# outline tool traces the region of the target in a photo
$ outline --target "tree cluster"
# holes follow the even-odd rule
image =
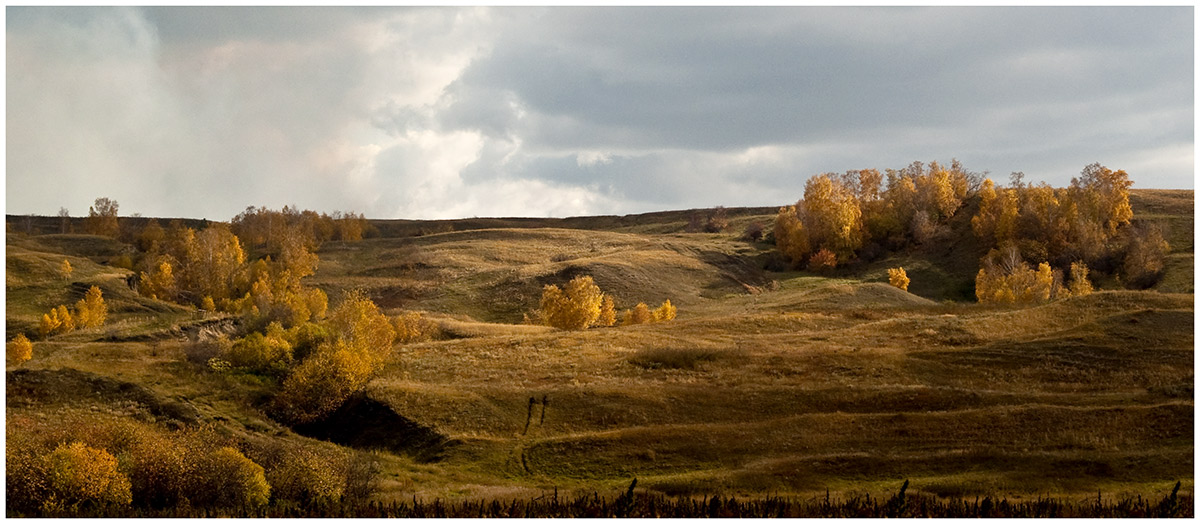
[[[1088,268],[1096,268],[1105,273],[1119,274],[1132,287],[1149,287],[1161,277],[1164,259],[1169,250],[1160,229],[1151,225],[1132,224],[1133,215],[1128,193],[1132,183],[1124,170],[1112,170],[1097,163],[1089,165],[1065,188],[1054,188],[1043,182],[1037,185],[1025,183],[1023,173],[1013,173],[1009,187],[998,187],[989,179],[984,181],[979,192],[979,211],[971,220],[973,232],[992,249],[984,260],[976,284],[984,287],[976,291],[981,301],[1004,302],[1024,302],[1023,297],[1046,295],[1043,277],[1033,290],[1017,289],[1028,282],[1034,267],[1045,263],[1050,270],[1054,298],[1072,292],[1069,287],[1061,294],[1063,272],[1070,270],[1075,290],[1091,289],[1087,277]]]
[[[104,301],[102,291],[96,286],[91,286],[83,299],[76,302],[73,312],[64,305],[60,305],[52,309],[41,317],[38,328],[38,333],[43,339],[54,334],[68,333],[78,328],[92,328],[102,326],[107,318],[107,306]]]
[[[965,170],[956,160],[949,167],[933,162],[926,166],[918,161],[901,170],[888,169],[884,174],[874,169],[849,171],[842,175],[827,173],[811,177],[806,184],[804,197],[794,205],[781,208],[776,217],[773,234],[776,245],[783,257],[794,267],[804,267],[805,263],[814,270],[826,269],[854,260],[868,244],[874,252],[883,247],[897,248],[914,243],[920,244],[929,242],[945,229],[945,224],[963,204],[980,177]]]

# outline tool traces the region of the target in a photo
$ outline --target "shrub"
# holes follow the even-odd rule
[[[346,483],[344,467],[347,458],[345,453],[330,451],[314,446],[303,446],[275,441],[267,441],[251,448],[247,453],[258,462],[265,465],[265,476],[275,500],[286,500],[308,505],[319,505],[335,503],[342,499]]]
[[[76,326],[75,321],[70,312],[65,305],[59,305],[56,309],[57,315],[60,323],[58,329],[58,333],[68,333],[74,330]]]
[[[897,268],[889,268],[888,271],[890,285],[903,290],[907,291],[907,288],[910,282],[903,267]]]
[[[49,313],[43,314],[39,322],[38,333],[40,338],[45,339],[51,334],[56,333],[62,323],[58,317],[57,309],[52,309]]]
[[[603,300],[603,294],[590,276],[579,276],[572,279],[562,290],[555,285],[545,285],[539,308],[540,317],[545,324],[559,329],[582,330],[595,323],[600,316]]]
[[[74,510],[84,505],[95,504],[109,504],[128,505],[131,501],[130,481],[118,470],[118,460],[106,450],[93,448],[78,441],[68,444],[60,445],[46,457],[46,477],[49,494],[44,503],[44,509],[51,511],[62,510]]]
[[[395,339],[395,331],[391,322],[362,291],[353,291],[347,295],[329,317],[328,324],[333,331],[350,346],[364,351],[381,359],[390,353],[391,347]]]
[[[264,470],[260,465],[249,459],[236,449],[227,446],[218,449],[204,456],[199,467],[200,479],[200,488],[195,493],[197,500],[203,504],[220,507],[251,507],[265,505],[269,500],[271,488],[265,477]]]
[[[68,259],[64,259],[60,265],[59,272],[63,279],[69,279],[73,271],[73,269]]]
[[[1164,237],[1160,226],[1139,224],[1128,235],[1126,243],[1122,272],[1129,287],[1144,289],[1152,287],[1162,278],[1165,268],[1165,259],[1171,248]]]
[[[219,358],[229,362],[231,366],[258,372],[272,372],[281,373],[285,371],[292,362],[293,354],[291,344],[284,338],[282,328],[278,323],[272,323],[268,328],[266,335],[256,332],[239,339],[219,354]]]
[[[726,209],[722,206],[718,206],[709,212],[703,228],[705,232],[712,233],[719,233],[729,226]]]
[[[439,327],[437,323],[427,319],[421,314],[417,312],[403,312],[392,319],[396,334],[396,341],[402,343],[407,343],[427,341],[431,340],[439,333]]]
[[[338,408],[355,393],[362,391],[377,369],[377,361],[364,351],[350,346],[343,340],[339,339],[333,343],[324,344],[305,360],[284,380],[281,390],[274,400],[276,410],[283,419],[298,423],[303,423],[321,419]]]
[[[306,322],[292,327],[286,333],[286,337],[293,349],[293,358],[297,361],[301,361],[323,344],[331,342],[336,338],[332,331],[320,324],[310,322]]]
[[[765,228],[761,222],[754,222],[748,223],[743,232],[742,239],[753,242],[758,242],[763,240]]]
[[[32,359],[33,343],[22,333],[20,333],[6,345],[6,359],[15,363],[19,363]]]
[[[834,268],[837,264],[837,256],[832,252],[827,249],[822,248],[811,256],[807,267],[808,271],[815,272],[823,272]]]
[[[653,314],[646,304],[640,302],[631,310],[626,310],[622,316],[622,325],[632,325],[649,323],[653,321]]]

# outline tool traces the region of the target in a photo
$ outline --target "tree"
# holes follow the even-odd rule
[[[82,442],[77,441],[70,444],[61,444],[46,457],[47,484],[51,493],[45,503],[46,510],[64,509],[73,510],[88,504],[109,504],[128,505],[131,501],[130,483],[127,477],[119,471],[117,459],[104,449],[91,448]]]
[[[60,222],[60,234],[67,234],[72,231],[70,218],[69,211],[64,207],[60,207],[60,210],[58,211],[58,215]]]
[[[68,260],[64,259],[59,268],[59,272],[63,279],[69,279],[73,272],[73,268]]]
[[[1119,226],[1129,223],[1133,215],[1129,200],[1129,189],[1132,184],[1126,172],[1122,170],[1114,171],[1096,162],[1085,167],[1082,171],[1080,177],[1072,179],[1070,188],[1080,213],[1103,225],[1108,235],[1113,236]]]
[[[832,175],[822,174],[809,179],[806,184],[804,198],[797,207],[800,211],[801,218],[809,229],[809,240],[813,246],[830,250],[837,255],[838,261],[845,261],[852,257],[862,244],[863,238],[862,212],[854,193]]]
[[[807,257],[810,250],[810,244],[808,232],[801,221],[796,206],[788,206],[780,209],[775,218],[773,234],[777,248],[782,256],[793,266],[797,266]]]
[[[56,309],[57,316],[59,321],[59,325],[57,331],[60,333],[68,333],[74,330],[76,326],[75,321],[67,307],[64,305],[59,305]]]
[[[660,307],[655,309],[652,313],[653,322],[663,322],[672,320],[676,317],[677,309],[667,298]]]
[[[61,320],[59,319],[57,309],[51,309],[49,313],[43,314],[39,322],[38,333],[41,339],[45,339],[50,335],[57,332],[61,325]]]
[[[77,325],[82,328],[90,328],[102,326],[107,318],[107,306],[104,301],[102,291],[96,286],[91,286],[83,299],[77,302],[75,308]]]
[[[1086,264],[1081,261],[1077,261],[1072,263],[1070,267],[1070,282],[1068,288],[1070,295],[1075,296],[1080,296],[1087,295],[1093,292],[1093,287],[1091,283],[1088,279],[1088,274],[1089,270]]]
[[[32,359],[33,343],[26,337],[24,333],[20,333],[6,344],[6,356],[7,360],[20,364],[19,363]]]
[[[903,267],[899,267],[897,268],[889,268],[888,271],[890,285],[906,291],[910,281]]]
[[[96,235],[107,236],[116,238],[120,231],[118,221],[118,212],[119,206],[116,201],[105,197],[95,199],[93,206],[89,207],[89,214],[85,222],[85,228],[88,233]]]
[[[654,314],[645,303],[639,302],[635,307],[630,310],[626,310],[622,316],[622,325],[631,325],[651,323],[654,319]]]
[[[612,295],[604,294],[601,306],[600,314],[595,323],[596,325],[603,326],[613,326],[616,322],[615,302],[611,296]]]
[[[561,290],[555,285],[545,285],[539,309],[540,317],[546,325],[561,329],[582,330],[595,323],[599,319],[603,302],[603,294],[590,276],[580,275],[571,280]]]
[[[178,292],[170,255],[163,257],[152,273],[141,272],[138,284],[138,289],[141,294],[160,300],[174,300]]]
[[[138,236],[137,241],[138,246],[143,252],[150,253],[157,253],[166,239],[166,232],[155,219],[151,219],[141,231]]]

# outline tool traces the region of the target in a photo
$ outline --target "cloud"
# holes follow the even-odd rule
[[[1193,187],[1193,19],[1189,8],[11,8],[7,10],[8,118],[7,205],[10,212],[53,213],[60,205],[81,213],[97,195],[121,201],[123,212],[227,219],[249,204],[361,211],[374,218],[617,213],[725,205],[773,205],[794,201],[811,174],[954,158],[1004,179],[1011,170],[1062,185],[1092,161],[1129,170],[1139,187]],[[46,179],[63,180],[52,192],[45,189]]]

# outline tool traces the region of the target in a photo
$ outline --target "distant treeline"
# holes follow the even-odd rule
[[[885,499],[862,495],[843,499],[826,496],[801,500],[777,497],[739,499],[735,497],[709,496],[701,498],[672,497],[628,491],[614,498],[603,497],[595,493],[560,498],[556,492],[524,500],[455,501],[423,501],[304,506],[292,504],[277,504],[248,510],[174,508],[163,510],[116,508],[111,512],[95,507],[84,514],[42,515],[47,516],[130,517],[385,518],[532,518],[559,517],[610,518],[614,517],[647,518],[1118,518],[1191,518],[1194,514],[1194,502],[1190,494],[1179,494],[1180,483],[1169,495],[1157,500],[1135,497],[1118,500],[1069,500],[1046,498],[1010,501],[1006,498],[940,498],[926,494],[906,494],[906,482],[899,492]]]

